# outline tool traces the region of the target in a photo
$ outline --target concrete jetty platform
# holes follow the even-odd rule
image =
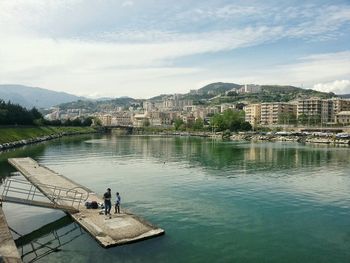
[[[1,207],[0,208],[0,262],[9,263],[17,263],[22,262],[21,258],[19,254],[16,246],[9,229],[8,226],[5,216]]]
[[[8,160],[10,164],[16,168],[19,172],[41,192],[51,200],[52,202],[62,206],[72,206],[79,212],[75,212],[64,211],[68,214],[105,248],[109,247],[121,245],[138,241],[158,236],[164,234],[164,230],[157,227],[129,212],[122,210],[120,214],[112,214],[110,220],[103,215],[100,215],[98,209],[87,209],[84,204],[87,196],[89,201],[95,201],[99,203],[103,202],[103,199],[91,190],[53,171],[46,167],[39,164],[28,156],[27,158],[12,158]],[[69,196],[73,192],[79,191],[85,197],[79,202],[72,203],[68,199],[56,200],[52,198],[54,190],[50,187],[44,185],[56,186],[61,189],[72,189],[72,192],[68,191],[59,194]]]

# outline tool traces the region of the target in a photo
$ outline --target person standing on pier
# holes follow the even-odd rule
[[[105,209],[105,215],[109,214],[110,216],[111,214],[110,215],[111,205],[111,189],[109,188],[108,187],[107,192],[105,192],[103,197],[104,201]]]
[[[116,195],[115,209],[115,213],[120,213],[121,195],[120,197],[119,192],[117,192]]]

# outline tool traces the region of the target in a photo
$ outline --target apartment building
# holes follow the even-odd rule
[[[133,119],[132,113],[127,111],[122,111],[124,112],[116,112],[116,113],[113,117],[113,118],[112,122],[116,125],[125,126],[129,126],[133,124],[133,122],[132,117]]]
[[[333,104],[334,113],[336,114],[342,111],[350,111],[350,99],[333,99]]]
[[[298,105],[289,103],[281,102],[274,102],[270,103],[261,103],[261,114],[260,123],[266,125],[274,124],[278,124],[283,116],[287,116],[287,121],[288,123],[288,118],[292,118],[292,116],[295,116],[297,112],[297,106]]]
[[[234,104],[228,103],[224,103],[219,106],[221,107],[220,111],[222,114],[225,110],[230,109],[234,110],[236,109],[236,105]]]
[[[151,101],[144,101],[143,104],[143,109],[146,111],[151,111],[155,109],[155,103]]]
[[[298,119],[302,115],[313,117],[317,116],[321,118],[322,123],[332,123],[336,122],[336,116],[339,112],[346,111],[350,111],[350,100],[337,98],[328,99],[312,98],[307,99],[298,100],[298,104],[297,113]]]
[[[339,124],[349,125],[350,123],[350,111],[342,111],[338,113],[335,116],[335,122]]]
[[[320,116],[322,111],[322,100],[319,98],[310,98],[308,99],[298,100],[297,107],[297,115],[298,119],[301,115],[314,116]]]
[[[255,126],[261,122],[261,104],[249,104],[244,107],[245,115],[245,121],[249,122],[252,126]]]
[[[112,124],[112,116],[109,114],[105,114],[107,115],[104,115],[100,118],[103,126],[111,126]]]

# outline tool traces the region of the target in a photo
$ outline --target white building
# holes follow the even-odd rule
[[[237,93],[257,93],[261,92],[261,87],[260,85],[250,84],[245,84],[244,86],[237,90]]]
[[[335,115],[335,119],[336,123],[345,125],[349,125],[350,123],[350,111],[342,111],[340,112]]]
[[[221,104],[220,107],[220,111],[221,113],[228,109],[229,109],[235,110],[236,109],[236,105],[235,104],[225,103],[223,104]]]

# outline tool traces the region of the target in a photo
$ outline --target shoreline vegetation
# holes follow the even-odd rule
[[[236,141],[258,141],[281,142],[291,142],[319,144],[338,145],[350,146],[350,136],[338,137],[334,134],[328,133],[313,132],[315,133],[304,133],[298,132],[294,133],[276,132],[277,133],[253,132],[250,131],[246,132],[239,132],[235,133],[225,134],[225,132],[193,131],[158,131],[160,132],[152,131],[144,134],[149,134],[171,136],[186,136],[205,137],[217,139]]]
[[[205,137],[219,140],[244,141],[249,141],[256,142],[260,141],[279,142],[291,142],[319,144],[350,146],[350,137],[341,138],[334,135],[335,134],[313,133],[277,133],[251,132],[251,131],[231,133],[210,131],[185,131],[167,130],[145,129],[141,132],[134,133],[131,135],[150,135],[173,136],[184,136]],[[97,132],[104,132],[93,127],[71,127],[37,126],[18,126],[14,127],[8,126],[0,126],[0,152],[4,150],[27,145],[51,140],[67,136],[97,133]]]
[[[9,126],[0,127],[0,151],[8,149],[22,146],[37,143],[54,139],[66,136],[86,134],[96,133],[98,131],[92,127],[64,127],[42,126],[17,126],[13,127]]]

